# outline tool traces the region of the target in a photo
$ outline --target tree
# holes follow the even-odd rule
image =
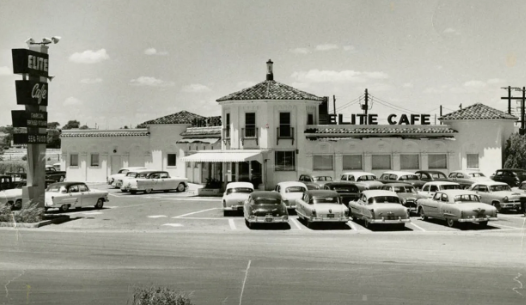
[[[90,128],[86,125],[82,125],[81,127],[80,125],[80,129],[88,129]]]
[[[80,122],[76,120],[69,120],[67,124],[62,127],[62,129],[70,129],[79,128],[80,124]]]
[[[5,146],[11,146],[11,143],[13,139],[13,127],[8,125],[9,126],[4,127],[4,132],[8,135],[4,137],[2,145]]]
[[[504,168],[511,168],[526,169],[526,136],[518,134],[512,134],[506,142],[504,150]]]
[[[58,129],[60,125],[60,123],[56,122],[51,122],[47,123],[47,128],[50,129]]]
[[[61,141],[60,137],[61,131],[60,129],[48,129],[47,134],[47,143],[46,147],[49,148],[60,148],[61,146]]]

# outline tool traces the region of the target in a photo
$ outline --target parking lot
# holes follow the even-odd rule
[[[309,227],[292,212],[289,219],[289,225],[284,226],[274,225],[267,226],[261,225],[250,230],[245,224],[242,213],[233,213],[225,217],[221,207],[221,197],[196,197],[195,192],[185,193],[174,192],[131,195],[116,189],[110,189],[104,184],[98,184],[91,187],[102,189],[108,189],[110,202],[106,203],[103,209],[84,208],[80,210],[71,210],[63,214],[69,215],[72,220],[61,224],[45,227],[51,230],[60,230],[67,229],[145,231],[194,231],[201,232],[205,231],[222,232],[251,232],[280,231],[295,234],[323,234],[328,231],[338,234],[369,234],[373,233],[406,234],[441,233],[448,234],[505,234],[524,233],[526,217],[513,211],[498,214],[499,221],[491,222],[485,229],[473,224],[469,224],[458,227],[450,228],[442,221],[432,219],[424,221],[417,215],[411,216],[411,222],[402,230],[386,226],[378,226],[372,229],[365,228],[363,223],[350,221],[346,224],[342,225],[320,224]],[[62,214],[57,210],[48,210],[52,214]]]

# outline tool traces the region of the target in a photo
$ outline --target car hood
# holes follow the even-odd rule
[[[379,181],[359,181],[361,182],[356,182],[356,185],[365,186],[363,187],[371,188],[375,188],[383,185],[383,183]]]
[[[6,190],[0,191],[0,198],[4,198],[21,197],[22,195],[22,189],[10,189]]]
[[[512,197],[521,197],[525,194],[518,191],[496,191],[498,192],[493,192],[491,193],[497,195],[502,196],[506,196],[511,198]]]
[[[397,193],[398,197],[399,197],[406,200],[409,199],[416,199],[428,197],[420,194],[406,193]]]

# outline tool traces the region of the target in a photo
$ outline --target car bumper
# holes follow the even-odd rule
[[[509,202],[507,203],[501,203],[500,205],[501,209],[520,209],[521,207],[521,202]]]
[[[229,211],[242,211],[244,206],[242,205],[230,205],[232,206],[228,206],[224,207],[224,210]]]
[[[490,221],[496,221],[499,219],[496,217],[486,217],[482,218],[469,218],[459,219],[456,221],[463,223],[469,222],[472,223],[476,223]]]
[[[396,224],[405,223],[409,223],[412,221],[409,219],[372,219],[368,221],[370,222],[368,223],[377,224]]]
[[[347,217],[338,217],[334,218],[324,217],[312,217],[308,220],[311,222],[316,223],[314,222],[333,223],[345,223],[349,221],[349,218]]]
[[[288,223],[288,218],[289,217],[285,218],[281,216],[274,216],[270,217],[264,216],[257,216],[259,217],[254,217],[246,219],[249,223]]]

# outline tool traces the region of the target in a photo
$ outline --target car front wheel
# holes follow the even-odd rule
[[[450,218],[446,220],[448,226],[450,227],[454,227],[456,223],[454,219],[453,219]]]
[[[98,199],[96,204],[95,207],[97,209],[102,209],[104,204],[104,200],[102,199]]]
[[[63,205],[59,208],[60,212],[67,212],[69,209],[69,205],[65,204]]]
[[[184,184],[182,183],[180,183],[177,187],[177,192],[184,192],[186,188]]]
[[[501,210],[501,206],[499,202],[493,202],[492,205],[493,206],[496,208],[497,212],[499,212],[500,214]]]
[[[423,208],[421,206],[419,209],[419,213],[421,217],[422,220],[427,220],[427,216],[426,216]]]

